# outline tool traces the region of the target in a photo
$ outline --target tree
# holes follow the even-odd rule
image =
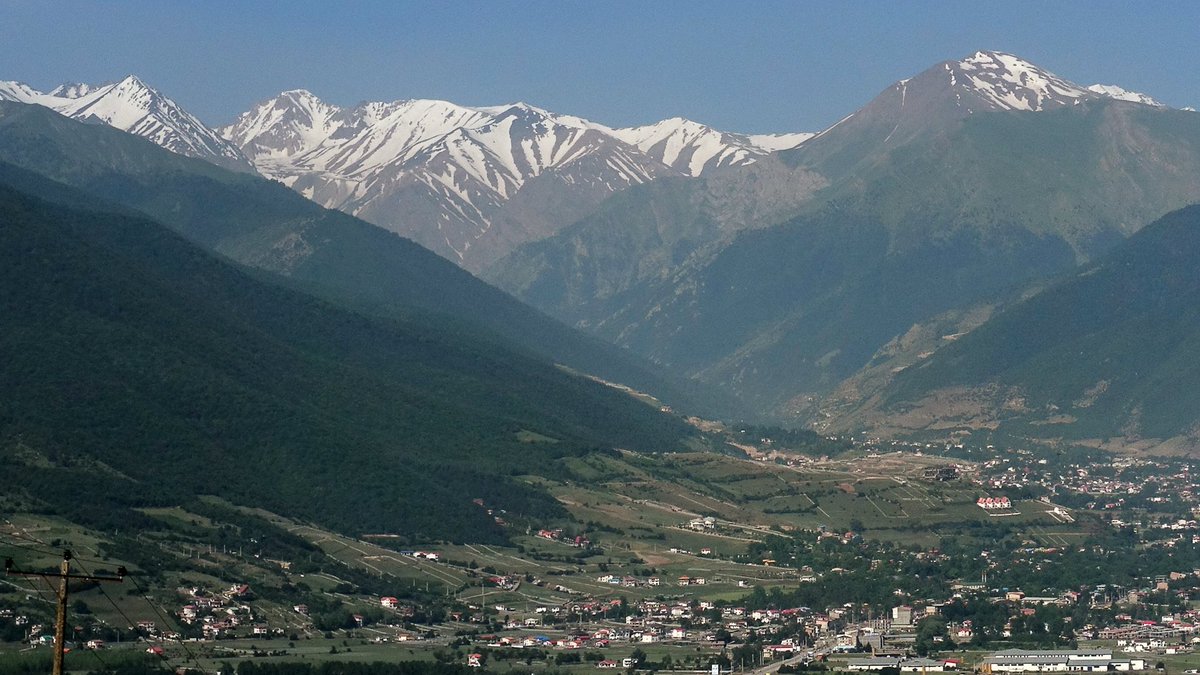
[[[945,620],[939,617],[926,617],[917,624],[917,635],[914,648],[918,655],[925,656],[936,649],[936,643],[949,641],[949,634]]]

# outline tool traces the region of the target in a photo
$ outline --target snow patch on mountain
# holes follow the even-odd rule
[[[1156,107],[1167,107],[1148,95],[1138,92],[1128,90],[1116,85],[1092,84],[1086,88],[1090,91],[1109,98],[1126,101],[1144,104]]]
[[[813,132],[799,132],[795,133],[755,134],[746,136],[750,143],[759,149],[768,152],[775,152],[795,148],[817,135]]]
[[[682,118],[676,117],[648,125],[611,130],[611,134],[660,161],[691,176],[698,176],[708,169],[729,166],[744,166],[771,152],[795,147],[814,135],[809,133],[746,135],[719,131],[706,125]]]
[[[1009,110],[1040,111],[1053,107],[1073,104],[1081,99],[1091,98],[1093,94],[1086,89],[1072,83],[1015,56],[1000,52],[980,51],[954,64],[946,64],[952,86],[968,87],[979,95],[995,109]]]

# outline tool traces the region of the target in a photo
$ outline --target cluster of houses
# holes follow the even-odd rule
[[[177,590],[185,598],[185,602],[176,613],[182,623],[189,625],[199,625],[205,639],[214,639],[233,636],[239,627],[250,626],[250,634],[256,636],[267,636],[271,632],[265,624],[257,623],[255,615],[248,602],[253,595],[248,584],[235,584],[221,592],[215,594],[199,587],[183,588]]]
[[[1064,467],[1052,466],[1044,459],[1034,459],[1029,453],[1020,451],[982,463],[980,467],[980,476],[976,481],[980,486],[997,490],[1037,486],[1046,490],[1050,495],[1071,493],[1087,495],[1093,499],[1084,508],[1099,510],[1122,510],[1137,495],[1154,504],[1165,504],[1177,500],[1189,506],[1193,512],[1200,511],[1200,491],[1194,471],[1188,461],[1157,458],[1121,457],[1102,463],[1074,464]]]
[[[1113,641],[1122,651],[1133,653],[1179,654],[1192,652],[1200,643],[1200,633],[1197,629],[1200,613],[1193,610],[1185,616],[1165,616],[1159,621],[1144,620],[1134,622],[1128,614],[1119,615],[1127,621],[1123,625],[1104,628],[1094,632],[1094,637],[1103,640]]]
[[[576,548],[591,548],[591,542],[588,538],[582,535],[577,535],[573,536],[565,535],[563,530],[559,528],[553,529],[540,529],[536,532],[536,536],[540,538],[567,544]]]
[[[1006,496],[993,497],[986,496],[984,497],[979,497],[976,502],[977,506],[986,510],[1005,510],[1013,508],[1010,499]]]

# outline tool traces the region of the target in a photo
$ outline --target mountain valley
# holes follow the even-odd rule
[[[50,672],[52,650],[78,675],[407,675],[645,673],[999,672],[1019,658],[1065,670],[1195,672],[1200,665],[1200,273],[1200,114],[1112,84],[1080,85],[1004,51],[978,51],[899,80],[819,133],[734,134],[677,116],[644,125],[611,126],[528,103],[472,107],[430,97],[336,105],[295,87],[261,101],[222,126],[210,126],[134,75],[105,85],[67,84],[45,91],[0,81],[0,558],[0,675]],[[542,35],[511,53],[540,61],[559,37]],[[336,57],[366,63],[369,39]],[[491,67],[465,50],[460,75]],[[793,84],[772,72],[765,97]],[[298,84],[263,72],[273,91]],[[417,46],[414,15],[399,32]],[[701,60],[730,52],[704,42]]]

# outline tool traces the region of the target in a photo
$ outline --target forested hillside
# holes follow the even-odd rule
[[[555,458],[618,446],[651,452],[679,448],[692,433],[685,424],[621,393],[432,320],[383,320],[357,314],[257,278],[217,258],[144,217],[80,208],[89,197],[7,166],[0,196],[0,314],[6,318],[0,337],[0,388],[0,447],[5,491],[51,508],[90,508],[75,515],[98,517],[103,508],[174,502],[189,494],[218,494],[240,503],[274,509],[352,532],[377,531],[495,540],[504,534],[473,498],[517,514],[557,514],[558,503],[508,476],[555,471]],[[75,206],[57,206],[14,189],[9,182]]]

